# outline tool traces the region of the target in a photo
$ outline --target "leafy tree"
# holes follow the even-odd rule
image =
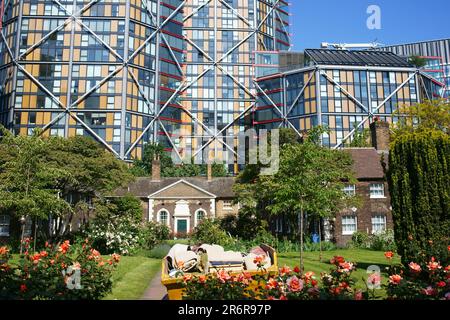
[[[61,216],[72,211],[71,205],[62,198],[58,196],[58,181],[71,174],[64,168],[46,161],[46,157],[49,141],[39,137],[39,131],[35,130],[32,136],[14,136],[5,129],[2,129],[2,134],[0,146],[0,208],[5,211],[12,213],[15,217],[28,217],[35,221],[48,217],[49,212],[53,212],[55,216]]]
[[[205,164],[200,165],[196,164],[189,164],[175,165],[172,160],[171,156],[166,152],[161,144],[152,144],[150,143],[145,146],[142,159],[136,161],[131,171],[135,176],[147,176],[151,175],[152,169],[152,160],[158,155],[161,163],[161,175],[164,177],[190,177],[206,175],[207,169],[207,165]],[[212,176],[219,177],[227,176],[227,172],[224,165],[216,163],[212,165]]]
[[[60,179],[58,182],[64,196],[70,194],[77,193],[90,197],[110,191],[131,181],[133,177],[129,172],[125,163],[119,160],[112,154],[104,149],[95,141],[88,137],[77,136],[66,139],[59,137],[52,137],[48,138],[48,150],[45,156],[47,162],[65,169],[70,174],[64,179]]]
[[[426,120],[416,131],[397,134],[391,145],[391,150],[389,157],[388,179],[391,198],[396,243],[403,263],[406,264],[412,261],[421,262],[433,256],[443,262],[448,259],[447,247],[449,243],[450,217],[450,139],[449,135],[440,130],[423,127],[425,125],[432,128],[436,126]],[[433,241],[432,250],[430,251],[429,241]]]
[[[263,178],[262,185],[272,192],[272,201],[268,207],[269,211],[274,215],[285,214],[298,216],[301,248],[301,259],[300,263],[303,271],[303,248],[304,216],[306,212],[319,217],[331,217],[347,205],[348,196],[343,191],[345,184],[354,180],[351,170],[352,161],[349,154],[341,151],[331,150],[308,141],[298,145],[289,145],[281,152],[279,172],[272,177]]]
[[[50,216],[64,216],[65,219],[60,219],[55,231],[58,236],[63,236],[63,230],[70,231],[67,227],[72,221],[75,215],[87,214],[89,210],[88,201],[93,198],[118,187],[128,182],[133,178],[125,164],[103,149],[98,143],[91,139],[79,136],[67,139],[59,137],[43,138],[38,130],[31,136],[14,136],[4,129],[0,145],[0,177],[1,181],[0,192],[4,192],[0,201],[0,207],[16,215],[30,216],[36,220],[46,219]],[[48,228],[40,228],[43,235],[48,236]],[[66,200],[71,198],[70,204]]]
[[[369,138],[370,134],[370,130],[362,128],[363,129],[358,129],[356,124],[354,124],[355,133],[354,134],[348,146],[352,148],[365,148],[370,147]]]
[[[139,176],[147,176],[151,175],[152,171],[152,162],[155,156],[159,156],[161,163],[161,172],[164,172],[167,168],[171,168],[174,166],[173,162],[169,153],[165,151],[163,146],[161,144],[147,143],[144,148],[142,158],[141,160],[136,160],[131,170],[134,175]]]
[[[409,57],[408,62],[418,68],[420,68],[425,67],[427,63],[426,59],[415,55]]]
[[[303,268],[303,248],[304,214],[307,213],[317,217],[330,217],[351,201],[343,191],[345,183],[350,183],[354,181],[351,169],[352,161],[349,154],[341,151],[330,150],[319,145],[321,135],[325,129],[318,127],[306,134],[303,143],[287,143],[283,145],[280,155],[280,169],[274,176],[260,176],[257,166],[246,170],[238,177],[238,182],[234,188],[243,210],[260,217],[268,219],[272,216],[282,215],[291,220],[297,220],[301,245],[301,264]]]
[[[447,100],[439,100],[425,101],[422,103],[409,106],[401,106],[395,113],[399,120],[394,128],[394,136],[415,132],[419,132],[433,130],[441,131],[450,135],[450,104]]]

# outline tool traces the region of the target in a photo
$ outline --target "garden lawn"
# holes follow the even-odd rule
[[[105,300],[139,300],[142,296],[149,285],[151,281],[160,270],[161,263],[161,259],[154,259],[141,256],[122,256],[117,268],[114,272],[112,277],[113,285],[112,293],[103,298]]]
[[[367,278],[367,268],[372,265],[380,266],[382,278],[382,283],[386,285],[388,277],[384,269],[389,266],[389,261],[384,257],[384,252],[359,249],[340,249],[342,250],[327,251],[322,253],[322,262],[319,261],[320,252],[304,252],[304,263],[305,271],[313,271],[319,280],[321,272],[329,272],[332,267],[329,260],[335,256],[342,256],[348,261],[356,263],[357,270],[352,273],[352,277],[357,280],[356,287],[366,290],[365,282]],[[291,267],[300,266],[300,253],[278,253],[278,263],[279,267],[286,265]],[[377,297],[385,297],[385,292],[383,288],[382,290],[376,290]],[[400,264],[400,259],[398,255],[395,255],[392,261],[393,264]]]

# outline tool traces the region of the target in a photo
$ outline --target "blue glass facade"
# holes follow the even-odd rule
[[[253,114],[253,124],[258,128],[270,129],[284,127],[294,128],[299,134],[320,124],[329,128],[331,132],[322,137],[323,144],[332,148],[341,147],[351,142],[353,132],[356,126],[359,130],[366,129],[375,118],[391,123],[397,121],[392,114],[400,106],[414,104],[424,99],[431,99],[439,94],[442,87],[437,81],[414,68],[404,66],[398,67],[365,66],[345,65],[316,64],[305,68],[258,78],[257,82],[259,86],[257,105]]]

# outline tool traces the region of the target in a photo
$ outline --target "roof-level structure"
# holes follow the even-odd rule
[[[408,68],[413,67],[407,60],[391,52],[371,51],[343,50],[321,49],[305,49],[305,56],[311,60],[314,64],[321,65],[335,65],[358,66],[385,67],[403,67]]]
[[[385,176],[382,164],[382,155],[374,148],[348,148],[343,150],[349,153],[353,159],[353,163],[352,168],[356,178],[359,180],[382,180]]]
[[[163,178],[159,181],[155,181],[150,177],[140,177],[126,187],[124,188],[120,188],[114,192],[113,196],[123,196],[130,194],[137,197],[144,198],[148,197],[168,187],[174,186],[178,182],[183,181],[191,185],[201,189],[219,198],[234,198],[234,193],[232,189],[235,179],[232,177],[214,177],[210,182],[204,177],[187,177],[179,178],[175,177]]]

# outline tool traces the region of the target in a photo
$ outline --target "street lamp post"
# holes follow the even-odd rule
[[[20,255],[22,255],[23,249],[23,242],[25,227],[26,220],[25,216],[21,216],[21,219],[20,217],[19,221],[21,225],[21,236],[20,251]]]

